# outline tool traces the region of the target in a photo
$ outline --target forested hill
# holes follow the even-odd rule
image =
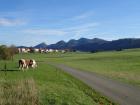
[[[78,39],[80,40],[74,40],[74,39],[67,41],[69,42],[61,41],[60,41],[55,44],[53,44],[46,46],[47,48],[56,49],[70,49],[82,51],[93,51],[102,50],[100,51],[105,50],[118,50],[132,48],[140,48],[140,39],[133,38],[121,39],[111,41],[107,41],[102,39],[97,38],[91,39],[83,38]]]

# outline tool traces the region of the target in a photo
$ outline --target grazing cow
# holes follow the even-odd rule
[[[37,64],[35,60],[33,59],[28,60],[22,59],[20,59],[19,62],[19,69],[22,69],[24,72],[24,69],[28,69],[29,67],[33,68],[37,67]]]
[[[30,62],[29,66],[33,68],[36,68],[37,66],[37,64],[35,60],[33,59],[31,59]]]

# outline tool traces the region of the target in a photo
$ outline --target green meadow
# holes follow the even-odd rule
[[[59,54],[55,54],[51,56],[49,55],[47,59],[50,62],[54,62],[64,64],[77,69],[82,70],[93,72],[103,75],[109,78],[110,78],[124,82],[134,85],[140,86],[140,49],[127,49],[129,50],[117,51],[104,52],[90,53],[75,53]]]
[[[100,94],[86,85],[80,81],[74,78],[70,75],[55,67],[48,64],[47,62],[53,61],[57,62],[62,63],[67,60],[68,62],[72,61],[69,59],[77,59],[73,57],[78,55],[82,57],[82,55],[71,53],[66,54],[62,54],[58,53],[60,54],[19,54],[14,56],[14,60],[8,61],[0,61],[0,105],[116,105],[105,97]],[[30,59],[32,58],[36,60],[39,66],[35,69],[30,69],[26,71],[22,72],[24,71],[18,69],[18,60],[22,58]],[[7,64],[5,68],[5,63]]]
[[[53,66],[49,65],[50,62],[55,63],[64,64],[71,67],[78,69],[97,73],[116,80],[128,83],[133,85],[140,86],[140,49],[130,49],[132,50],[114,51],[107,52],[87,53],[82,52],[68,53],[59,53],[41,54],[37,53],[27,54],[19,54],[15,55],[13,60],[7,61],[0,61],[0,105],[116,105],[108,99],[89,87],[79,80],[64,72],[60,69]],[[18,60],[22,58],[29,59],[35,59],[39,66],[35,69],[30,69],[24,72],[18,69]],[[5,62],[7,65],[5,68]]]

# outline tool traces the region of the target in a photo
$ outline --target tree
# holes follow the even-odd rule
[[[0,48],[0,59],[4,60],[8,60],[13,59],[13,56],[18,53],[18,52],[17,48],[13,45],[9,47],[5,46],[6,45],[1,45]]]
[[[95,50],[93,50],[89,52],[93,53],[97,53],[99,51]]]
[[[0,47],[0,59],[3,60],[9,60],[11,58],[11,54],[8,48],[6,47],[8,46],[3,45],[1,46]]]
[[[8,48],[12,61],[14,56],[14,55],[18,53],[18,49],[13,45],[12,45]]]
[[[122,48],[118,48],[118,49],[115,50],[117,51],[122,51],[123,49]]]
[[[0,48],[0,60],[5,60],[5,63],[4,68],[6,71],[7,67],[6,60],[14,59],[13,58],[14,54],[16,54],[16,47],[12,46],[10,47],[4,46],[6,45],[1,45]]]

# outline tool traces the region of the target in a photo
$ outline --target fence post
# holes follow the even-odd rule
[[[7,74],[7,65],[6,60],[4,65],[5,77]]]

